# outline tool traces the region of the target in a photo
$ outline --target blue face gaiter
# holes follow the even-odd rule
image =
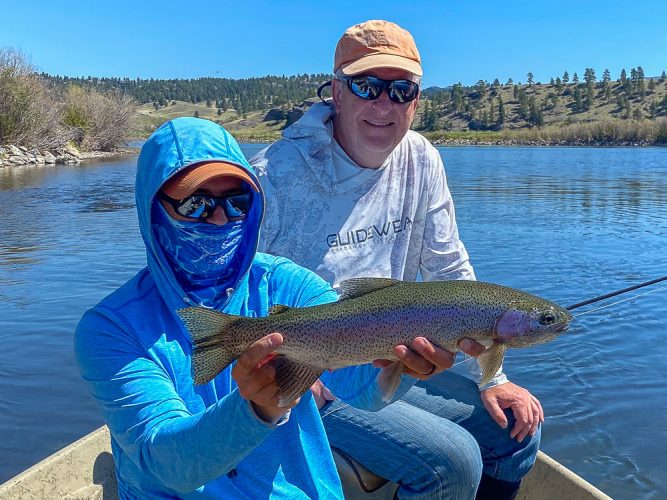
[[[187,294],[200,304],[209,307],[215,307],[226,299],[226,290],[232,286],[243,257],[240,249],[245,227],[245,220],[231,221],[222,226],[204,222],[175,220],[167,212],[159,201],[155,201],[154,205],[152,226],[154,233],[168,260],[180,285]]]

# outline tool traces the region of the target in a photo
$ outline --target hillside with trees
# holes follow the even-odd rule
[[[649,77],[639,65],[627,72],[624,68],[615,79],[606,69],[599,78],[593,68],[586,68],[581,75],[566,71],[546,83],[536,82],[532,73],[527,74],[525,83],[509,81],[502,83],[497,79],[492,82],[481,80],[471,87],[458,83],[446,88],[431,87],[424,89],[413,128],[423,132],[435,142],[481,142],[573,144],[667,144],[667,74]],[[41,75],[57,87],[77,86],[105,92],[113,91],[127,93],[139,104],[138,111],[143,128],[137,132],[144,135],[165,120],[177,116],[194,115],[220,122],[240,137],[247,140],[272,140],[279,136],[280,130],[297,118],[305,106],[314,101],[318,86],[330,77],[324,74],[305,74],[293,76],[273,76],[236,80],[217,78],[173,80],[102,78],[93,77],[75,78]]]
[[[330,78],[326,73],[234,79],[208,77],[193,79],[145,79],[56,76],[36,73],[19,52],[5,49],[0,56],[0,144],[15,143],[29,148],[72,143],[84,149],[113,149],[130,137],[145,137],[164,121],[179,116],[197,116],[221,123],[241,140],[271,141],[279,137],[281,130],[299,118],[308,106],[317,101],[316,89]],[[433,87],[423,89],[413,128],[423,133],[435,143],[544,144],[667,144],[667,74],[647,76],[640,65],[613,77],[607,69],[598,76],[593,68],[585,68],[581,74],[566,71],[544,83],[536,81],[532,73],[527,73],[525,82],[481,80],[471,87],[457,83],[445,88]]]
[[[624,68],[616,80],[612,80],[609,70],[605,70],[599,81],[593,68],[586,68],[582,79],[574,72],[571,76],[567,71],[546,83],[535,82],[532,74],[528,72],[526,84],[514,83],[511,79],[502,85],[497,79],[492,84],[481,80],[471,88],[456,84],[446,89],[430,88],[423,92],[418,128],[432,137],[447,138],[446,132],[492,131],[498,134],[488,134],[488,138],[525,138],[552,137],[558,140],[569,140],[568,130],[581,132],[580,141],[587,141],[591,133],[598,133],[606,128],[609,133],[623,134],[644,129],[664,134],[656,138],[665,141],[664,121],[667,116],[667,76],[664,71],[659,77],[647,78],[640,66],[631,69],[629,75]],[[617,138],[611,135],[598,140],[612,142]],[[632,141],[631,133],[625,140]],[[472,134],[477,138],[484,135]]]

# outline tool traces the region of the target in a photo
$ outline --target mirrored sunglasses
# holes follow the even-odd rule
[[[222,196],[215,196],[195,193],[179,200],[170,197],[162,192],[159,192],[159,198],[165,201],[171,205],[175,212],[184,217],[204,220],[211,216],[219,205],[222,209],[228,219],[240,219],[246,216],[251,207],[252,201],[252,193],[248,192],[237,192],[226,194]]]
[[[381,96],[382,92],[386,90],[391,100],[397,103],[405,103],[410,102],[416,99],[419,93],[419,84],[409,80],[386,80],[376,77],[368,75],[355,75],[357,76],[343,77],[338,79],[346,82],[349,89],[353,94],[365,100],[376,100]]]

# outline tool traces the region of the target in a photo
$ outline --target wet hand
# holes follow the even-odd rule
[[[394,353],[398,359],[404,363],[404,373],[424,381],[425,380],[452,367],[456,354],[434,345],[423,337],[416,337],[409,348],[404,345],[399,345],[394,348]],[[484,351],[485,347],[471,339],[462,339],[459,343],[459,348],[468,355],[476,357]],[[377,367],[385,367],[392,363],[392,361],[386,360],[377,360],[372,363]]]
[[[275,356],[275,352],[283,343],[283,337],[278,333],[272,333],[251,344],[238,358],[236,363],[232,370],[232,377],[237,383],[239,392],[243,398],[251,402],[255,411],[259,417],[268,422],[275,422],[281,417],[292,407],[298,403],[299,399],[284,407],[278,407],[280,391],[275,379],[275,370],[270,361]]]
[[[515,438],[521,443],[528,435],[533,436],[537,431],[539,425],[544,422],[544,412],[538,399],[527,390],[510,382],[509,382],[481,391],[481,398],[487,410],[496,423],[504,429],[509,425],[503,410],[511,408],[516,421],[510,433],[510,437]]]

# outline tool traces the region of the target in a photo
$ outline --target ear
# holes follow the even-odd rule
[[[341,104],[341,94],[344,90],[343,87],[344,83],[339,80],[334,78],[332,81],[332,96],[335,110],[337,114],[339,113]]]

